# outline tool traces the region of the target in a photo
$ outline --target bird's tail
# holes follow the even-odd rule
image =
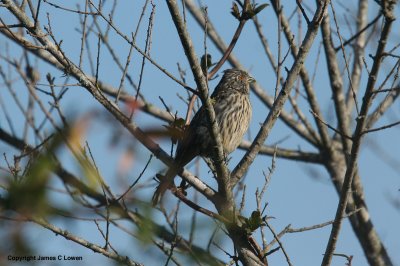
[[[178,166],[174,163],[168,170],[166,174],[160,179],[160,183],[156,189],[152,198],[152,202],[153,206],[155,206],[159,203],[167,189],[173,184],[174,177],[176,176],[179,171],[180,167]]]

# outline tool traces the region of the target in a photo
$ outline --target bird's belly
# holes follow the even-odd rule
[[[217,120],[220,127],[223,148],[226,154],[233,152],[239,145],[243,137],[249,126],[250,121],[252,116],[250,103],[247,98],[243,97],[243,99],[240,99],[241,104],[237,106],[233,106],[225,111]]]
[[[249,126],[252,114],[252,109],[248,97],[239,95],[235,102],[230,99],[214,105],[216,115],[216,119],[220,132],[223,149],[225,154],[229,154],[235,150],[239,145],[243,137]],[[196,144],[198,147],[202,156],[210,157],[213,153],[213,149],[210,132],[209,132],[206,124],[204,124],[195,128],[195,132]]]

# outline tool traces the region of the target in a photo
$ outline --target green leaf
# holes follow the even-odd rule
[[[264,4],[262,4],[257,7],[254,8],[254,13],[257,14],[265,8],[266,7],[270,5],[267,3]]]
[[[241,16],[238,5],[235,2],[234,4],[233,2],[232,6],[231,10],[232,9],[231,13],[235,18],[239,20]]]
[[[247,20],[252,18],[256,15],[266,7],[270,4],[265,3],[258,6],[258,4],[254,4],[249,7],[248,6],[246,10],[245,8],[244,14],[242,15],[242,19],[243,19]]]
[[[43,144],[43,148],[35,154],[33,154],[28,167],[26,170],[26,175],[20,180],[13,180],[10,184],[7,197],[4,199],[6,208],[17,210],[21,213],[25,213],[28,215],[39,215],[44,216],[49,214],[50,208],[47,192],[47,184],[48,184],[53,171],[56,167],[56,162],[53,157],[53,155],[62,143],[62,139],[60,135],[56,134],[47,143]]]
[[[212,58],[210,54],[206,54],[201,57],[201,67],[204,74],[206,74],[208,69],[213,65],[212,60]]]
[[[167,135],[170,136],[173,143],[176,144],[178,140],[182,139],[185,133],[186,127],[186,123],[185,119],[181,118],[178,118],[168,125],[164,125],[164,126],[167,130]]]
[[[179,118],[175,120],[174,121],[172,124],[172,126],[182,128],[184,128],[186,122],[185,119],[181,118]]]
[[[261,226],[262,226],[263,222],[263,220],[259,211],[253,211],[250,217],[248,218],[241,216],[239,216],[242,223],[243,224],[242,227],[246,233],[246,234],[250,235]]]
[[[251,216],[248,221],[250,230],[254,231],[260,227],[262,223],[262,219],[261,214],[259,211],[253,211],[251,215]]]
[[[138,225],[136,232],[138,239],[145,245],[150,245],[154,236],[156,233],[156,228],[154,228],[153,224],[154,218],[152,214],[152,209],[150,208],[145,208],[143,211],[143,217],[141,214],[141,221]]]

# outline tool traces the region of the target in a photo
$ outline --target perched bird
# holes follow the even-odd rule
[[[237,69],[229,69],[224,71],[224,75],[212,94],[213,106],[215,111],[216,121],[219,127],[223,148],[225,155],[229,154],[237,148],[249,126],[252,115],[252,109],[249,97],[249,86],[254,80],[247,72]],[[161,178],[160,183],[155,192],[152,199],[153,205],[157,205],[166,191],[173,183],[174,178],[184,166],[197,156],[212,157],[213,149],[211,135],[208,129],[208,120],[205,108],[201,107],[195,115],[187,129],[186,129],[182,138],[178,143],[174,164],[170,167],[165,175]]]

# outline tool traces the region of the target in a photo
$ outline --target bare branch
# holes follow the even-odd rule
[[[345,214],[346,206],[350,196],[350,191],[353,178],[356,173],[356,169],[359,151],[363,134],[361,133],[365,130],[366,118],[372,99],[374,86],[376,82],[376,76],[380,68],[382,61],[381,59],[383,55],[389,34],[391,31],[391,27],[394,20],[393,9],[395,1],[388,3],[384,2],[383,11],[385,18],[385,22],[380,37],[377,49],[374,57],[375,59],[368,81],[362,104],[355,131],[353,135],[353,144],[351,150],[348,166],[346,171],[339,202],[328,244],[327,245],[322,265],[330,265],[342,223],[342,218]],[[380,258],[380,265],[393,265],[388,257]],[[388,261],[383,261],[384,258]]]
[[[169,0],[167,3],[172,17],[180,37],[183,48],[188,59],[200,94],[201,101],[207,112],[207,116],[209,120],[209,129],[213,142],[215,156],[214,160],[215,160],[218,177],[218,189],[222,197],[227,198],[230,203],[230,206],[224,206],[225,211],[233,211],[232,203],[233,199],[232,193],[228,185],[229,183],[229,178],[228,170],[224,162],[224,151],[223,153],[221,138],[218,125],[215,119],[215,112],[210,98],[208,94],[208,90],[206,78],[203,73],[200,64],[193,48],[192,42],[180,15],[178,6],[176,0]]]
[[[255,158],[273,126],[278,118],[283,106],[286,101],[296,79],[303,65],[304,60],[307,56],[308,52],[312,45],[321,22],[326,12],[329,1],[325,1],[316,11],[311,24],[310,24],[305,37],[290,71],[286,81],[261,128],[250,149],[246,154],[232,173],[231,182],[234,187],[247,170]]]
[[[281,110],[280,119],[302,137],[311,143],[315,146],[317,146],[317,142],[313,136],[300,124],[288,113],[284,110]],[[227,46],[223,40],[218,34],[215,29],[211,21],[208,21],[208,33],[211,39],[217,47],[222,54],[227,50]],[[257,83],[253,83],[252,90],[263,103],[270,108],[272,107],[274,102],[274,98],[268,95],[265,90]],[[192,0],[184,0],[187,8],[199,24],[203,27],[205,22],[201,12],[195,5]],[[229,63],[233,66],[240,69],[244,69],[244,67],[236,57],[231,53],[228,59]]]

